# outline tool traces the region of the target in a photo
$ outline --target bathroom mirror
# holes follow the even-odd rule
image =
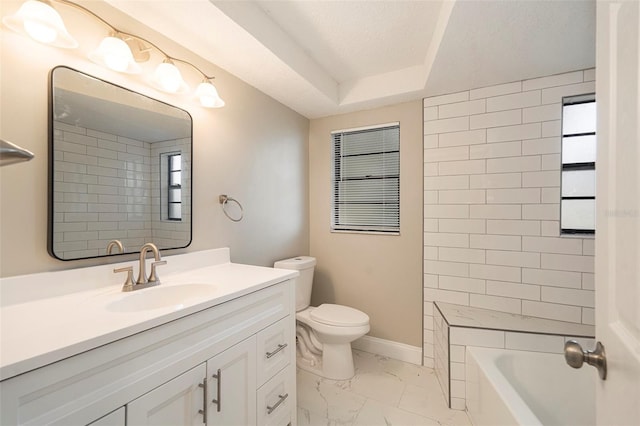
[[[50,76],[49,129],[49,229],[48,248],[51,255],[62,260],[68,260],[106,256],[109,241],[119,240],[124,247],[124,253],[135,253],[145,242],[153,242],[161,249],[185,248],[191,241],[192,118],[186,111],[64,66],[52,69]],[[117,246],[112,251],[113,256],[121,253]]]

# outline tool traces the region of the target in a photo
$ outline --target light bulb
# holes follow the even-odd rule
[[[69,35],[64,24],[62,19],[56,10],[48,4],[35,0],[27,0],[14,15],[3,18],[2,22],[8,27],[16,32],[25,34],[39,42],[65,48],[74,48],[78,46],[78,42]]]
[[[55,28],[42,22],[37,20],[25,19],[24,24],[24,28],[28,35],[35,40],[45,44],[49,44],[55,40],[57,36],[57,32]]]
[[[186,85],[183,80],[180,72],[170,59],[166,59],[160,64],[159,64],[155,71],[155,80],[160,89],[170,93],[176,93],[182,89]]]
[[[209,82],[206,80],[200,83],[196,91],[196,95],[199,99],[202,106],[210,108],[217,108],[222,107],[226,104],[220,97],[214,85]]]
[[[141,68],[135,63],[132,52],[126,42],[117,36],[110,36],[104,38],[97,49],[88,56],[91,60],[101,65],[104,65],[113,70],[118,72],[137,73],[141,72]]]

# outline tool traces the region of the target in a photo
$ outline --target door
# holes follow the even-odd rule
[[[202,426],[203,420],[204,396],[205,396],[203,384],[205,379],[206,371],[205,363],[203,363],[140,397],[127,405],[126,416],[128,425],[142,426],[147,425],[164,425],[168,426],[181,425],[185,426],[192,425]]]
[[[252,336],[217,355],[207,361],[207,425],[244,426],[256,425],[256,337]]]
[[[596,72],[598,120],[596,254],[596,336],[605,346],[608,368],[607,379],[597,383],[597,425],[637,425],[640,421],[640,150],[640,7],[638,1],[597,1],[597,27]]]

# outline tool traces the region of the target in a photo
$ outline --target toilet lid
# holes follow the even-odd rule
[[[369,317],[365,313],[353,308],[345,306],[333,304],[323,304],[309,312],[311,319],[324,324],[336,326],[361,326],[369,323]]]

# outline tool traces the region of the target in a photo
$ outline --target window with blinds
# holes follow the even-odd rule
[[[562,163],[561,186],[561,230],[563,234],[595,234],[595,216],[596,130],[596,106],[595,95],[591,94],[563,98],[562,131]]]
[[[399,122],[373,127],[344,130],[332,132],[333,155],[332,192],[333,199],[331,225],[332,231],[376,232],[398,234],[400,227],[399,221],[400,137]]]

